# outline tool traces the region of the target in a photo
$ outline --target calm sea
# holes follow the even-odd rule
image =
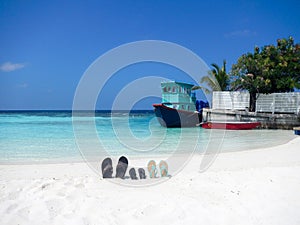
[[[277,130],[259,130],[237,131],[206,130],[198,127],[190,128],[176,128],[168,129],[160,126],[155,117],[153,111],[112,112],[108,111],[97,111],[94,116],[83,114],[74,118],[71,111],[0,111],[0,163],[34,163],[82,161],[84,157],[102,154],[104,156],[114,156],[127,155],[133,157],[146,157],[175,154],[180,154],[191,153],[193,150],[196,154],[208,151],[236,151],[249,150],[264,147],[268,147],[285,143],[294,138],[293,131]]]

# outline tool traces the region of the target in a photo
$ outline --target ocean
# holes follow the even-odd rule
[[[198,127],[188,128],[167,128],[161,127],[152,111],[144,111],[146,110],[126,112],[124,111],[115,112],[105,111],[96,111],[94,115],[90,115],[89,113],[72,116],[72,111],[0,111],[0,164],[31,163],[76,162],[82,161],[87,158],[93,158],[110,156],[111,157],[117,157],[121,155],[125,155],[129,157],[147,157],[147,158],[180,154],[202,154],[206,152],[222,152],[250,150],[265,147],[269,147],[285,143],[294,138],[293,132],[285,130],[265,130],[261,129],[240,131],[206,130]]]

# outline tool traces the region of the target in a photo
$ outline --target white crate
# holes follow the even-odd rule
[[[295,114],[299,113],[300,108],[299,103],[300,105],[300,93],[298,92],[291,92],[289,93],[282,93],[262,94],[258,95],[258,97],[256,103],[256,112],[262,112],[281,113],[295,113]]]
[[[225,109],[240,110],[244,110],[245,108],[249,108],[250,97],[248,92],[242,92],[234,91],[236,92],[222,91],[216,91],[218,92],[213,92],[213,99],[212,108],[215,109]]]

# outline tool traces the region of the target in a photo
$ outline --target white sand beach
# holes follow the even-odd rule
[[[64,224],[131,224],[231,224],[265,224],[296,225],[300,224],[300,136],[286,144],[270,148],[239,152],[221,153],[211,167],[206,172],[198,172],[202,156],[195,155],[185,168],[181,172],[162,183],[157,185],[140,187],[129,187],[116,184],[101,178],[84,163],[54,164],[24,165],[0,165],[0,224],[10,225],[23,224],[33,225]],[[142,182],[140,181],[132,181],[128,179],[128,182]]]

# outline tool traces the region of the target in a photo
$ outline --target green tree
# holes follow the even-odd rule
[[[233,90],[241,89],[248,90],[250,95],[250,111],[255,111],[256,100],[260,93],[264,93],[266,94],[276,92],[289,92],[294,91],[295,88],[300,88],[300,44],[294,44],[294,40],[291,36],[289,39],[277,39],[277,46],[271,45],[265,46],[261,48],[255,46],[254,53],[248,53],[243,55],[239,58],[237,63],[232,66],[231,76],[233,81],[231,84]]]
[[[222,68],[221,66],[220,68],[217,64],[213,63],[211,65],[213,68],[209,71],[207,76],[203,76],[200,81],[200,83],[206,83],[209,88],[213,91],[224,91],[228,90],[230,78],[226,71],[226,62],[224,59],[223,64]],[[202,86],[195,86],[194,85],[193,90],[200,89],[202,89],[207,92],[211,92],[209,89],[205,88]]]

